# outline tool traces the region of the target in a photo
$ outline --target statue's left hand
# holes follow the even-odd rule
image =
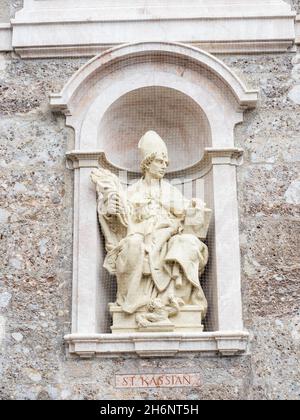
[[[107,204],[107,212],[109,215],[118,214],[123,214],[125,213],[125,209],[122,202],[120,198],[117,194],[112,194],[108,197]]]

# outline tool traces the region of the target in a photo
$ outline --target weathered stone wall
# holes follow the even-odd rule
[[[0,0],[0,22],[8,22],[8,21],[10,17],[10,9],[9,0]]]
[[[7,23],[11,17],[13,17],[16,11],[22,8],[23,2],[23,0],[0,0],[0,23],[2,22]]]
[[[73,173],[65,168],[64,152],[72,146],[72,131],[66,128],[63,117],[52,114],[49,109],[48,94],[53,91],[59,91],[68,79],[86,60],[80,59],[23,61],[8,54],[0,54],[0,326],[0,399],[123,399],[127,398],[232,399],[300,399],[300,310],[299,263],[300,211],[300,111],[297,96],[289,95],[293,88],[300,83],[300,54],[291,53],[280,55],[226,56],[220,57],[250,85],[261,89],[260,103],[257,109],[246,114],[244,124],[236,128],[236,143],[246,151],[244,166],[238,169],[243,281],[244,322],[251,333],[251,346],[249,355],[235,358],[203,358],[196,356],[185,358],[147,360],[127,359],[82,361],[65,358],[63,335],[70,331],[72,248],[72,227]],[[202,372],[203,384],[202,389],[115,390],[113,376],[117,373],[168,373],[179,372]]]
[[[241,238],[243,261],[243,293],[246,324],[253,335],[251,350],[252,393],[255,398],[300,398],[300,389],[299,385],[300,373],[296,365],[299,360],[300,340],[300,290],[299,286],[300,262],[299,240],[300,232],[300,97],[296,104],[288,95],[299,79],[294,72],[300,57],[292,54],[277,56],[266,56],[225,58],[226,62],[238,73],[242,73],[248,84],[260,88],[261,93],[259,107],[254,111],[246,114],[245,123],[236,129],[236,144],[246,150],[245,163],[238,171],[238,184],[240,211]]]
[[[290,4],[297,13],[300,13],[300,0],[283,0],[287,3]]]

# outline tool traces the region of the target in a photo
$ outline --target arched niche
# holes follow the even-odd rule
[[[110,162],[116,166],[131,171],[139,172],[139,158],[137,146],[140,138],[149,130],[155,130],[165,141],[168,147],[170,160],[169,171],[183,170],[188,167],[195,165],[201,159],[206,147],[211,147],[211,130],[205,114],[199,106],[188,96],[174,89],[158,86],[151,86],[132,91],[122,96],[108,108],[99,125],[97,148],[103,151]]]
[[[236,182],[236,165],[241,164],[242,150],[234,147],[234,127],[243,120],[243,111],[255,106],[257,99],[257,91],[249,90],[224,63],[199,49],[181,44],[148,42],[127,45],[111,50],[91,60],[76,73],[60,94],[52,94],[51,99],[52,110],[65,112],[67,125],[73,127],[75,132],[75,150],[67,152],[68,162],[75,171],[74,204],[74,241],[72,333],[66,337],[69,352],[83,357],[102,356],[117,356],[121,354],[137,354],[141,356],[169,356],[182,352],[212,352],[227,355],[238,354],[246,350],[248,334],[244,331],[242,316],[238,214]],[[210,252],[209,281],[205,288],[211,306],[205,334],[147,334],[112,336],[107,330],[108,277],[102,266],[104,254],[97,218],[95,189],[90,180],[91,169],[99,164],[116,173],[129,169],[129,177],[139,176],[135,148],[144,129],[156,129],[167,141],[174,163],[168,174],[169,179],[179,179],[178,188],[186,188],[188,183],[192,194],[200,184],[200,195],[213,210],[214,216],[210,232]],[[180,180],[188,178],[187,182]]]

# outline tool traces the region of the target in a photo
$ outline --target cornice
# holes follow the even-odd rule
[[[244,331],[223,332],[221,331],[195,334],[189,333],[182,334],[176,333],[149,333],[145,334],[141,333],[135,334],[95,334],[93,335],[73,334],[65,336],[65,341],[68,346],[68,351],[70,355],[77,356],[81,358],[104,357],[119,357],[124,354],[142,357],[172,357],[185,354],[198,353],[226,356],[233,356],[245,353],[247,351],[249,339],[249,334]]]
[[[45,0],[41,1],[26,0],[23,9],[19,11],[11,22],[12,28],[0,29],[0,51],[13,50],[23,58],[47,58],[77,56],[92,56],[100,53],[109,48],[123,44],[143,41],[180,42],[193,45],[212,53],[236,53],[285,52],[295,44],[295,23],[296,13],[292,11],[291,6],[281,0],[236,0],[232,1],[216,0],[208,7],[206,1],[199,0],[173,1],[163,1],[150,0],[145,8],[145,1],[133,0],[125,0],[112,2],[95,0]],[[297,38],[299,43],[299,20],[296,21]]]

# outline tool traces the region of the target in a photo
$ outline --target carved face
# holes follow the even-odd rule
[[[160,309],[164,308],[164,304],[162,303],[161,299],[158,298],[153,300],[148,304],[148,309],[150,312],[154,312]]]
[[[152,178],[157,179],[161,179],[165,176],[166,170],[169,164],[169,162],[167,156],[163,154],[159,155],[157,155],[149,165],[146,171]]]

